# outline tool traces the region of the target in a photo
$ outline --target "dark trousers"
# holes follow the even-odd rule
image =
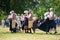
[[[50,21],[48,17],[46,20],[46,29],[47,27],[46,32],[49,32],[50,28]]]
[[[33,27],[32,27],[34,34],[37,27],[37,22],[33,22]]]
[[[21,21],[22,26],[22,30],[24,30],[24,24],[23,26],[24,21]]]
[[[14,31],[12,32],[16,32],[16,28],[11,29]]]
[[[9,20],[10,24],[10,30],[12,33],[12,20]]]
[[[52,28],[56,29],[56,24],[54,20],[50,20],[50,28]]]

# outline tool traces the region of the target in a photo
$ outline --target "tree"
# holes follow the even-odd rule
[[[5,12],[6,12],[6,15],[8,15],[8,13],[10,10],[14,10],[17,14],[19,13],[20,14],[24,12],[24,10],[31,9],[32,9],[34,13],[36,13],[38,17],[39,17],[45,13],[47,10],[48,12],[47,8],[48,10],[51,6],[54,10],[54,13],[58,15],[60,15],[60,0],[0,0],[0,9]]]

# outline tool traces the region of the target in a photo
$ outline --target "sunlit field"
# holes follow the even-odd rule
[[[24,31],[20,32],[20,31],[16,33],[12,33],[10,32],[8,27],[4,28],[1,26],[0,27],[0,40],[60,40],[60,27],[57,27],[57,32],[59,33],[55,34],[47,34],[44,32],[38,29],[37,28],[36,33],[31,34],[27,33],[22,32]]]

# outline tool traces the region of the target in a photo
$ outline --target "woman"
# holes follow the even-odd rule
[[[23,31],[24,29],[24,24],[23,26],[24,20],[24,15],[22,13],[20,19],[21,17],[21,25],[23,25],[22,28]]]
[[[13,14],[12,23],[12,31],[15,32],[16,32],[16,13]]]
[[[28,13],[28,31],[31,31],[28,33],[32,33],[31,30],[33,22],[33,15],[32,10],[29,10]]]
[[[33,16],[33,27],[32,27],[34,34],[37,27],[37,18],[35,14]]]
[[[21,31],[22,28],[21,23],[21,17],[19,13],[17,16],[17,29]]]
[[[25,32],[26,33],[28,33],[28,11],[27,10],[23,12],[25,13],[24,16],[24,20],[23,24]]]

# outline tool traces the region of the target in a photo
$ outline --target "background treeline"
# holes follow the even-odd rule
[[[0,0],[0,21],[4,16],[8,15],[10,10],[14,10],[17,14],[22,14],[24,10],[31,9],[32,9],[35,14],[37,14],[38,18],[39,17],[45,13],[47,11],[49,11],[47,10],[51,7],[54,8],[54,13],[58,15],[60,15],[60,0]]]

